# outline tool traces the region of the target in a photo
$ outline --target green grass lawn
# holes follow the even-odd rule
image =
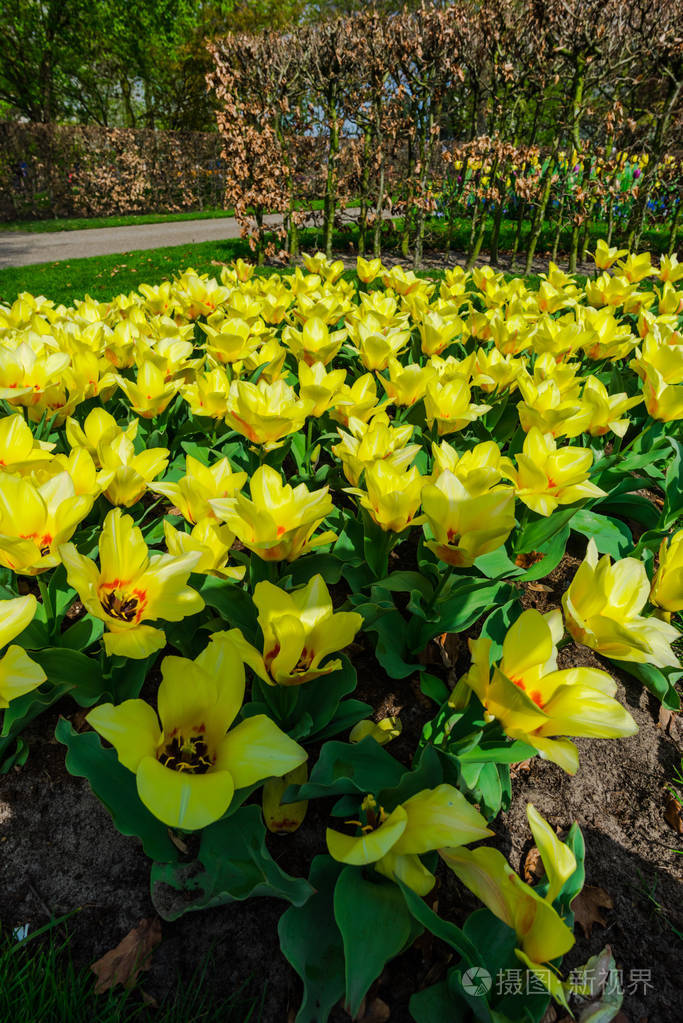
[[[0,231],[17,232],[48,233],[69,230],[109,227],[115,227],[226,218],[234,217],[234,209],[208,208],[207,209],[169,213],[152,213],[90,217],[56,218],[41,220],[24,220],[5,222],[0,222]],[[308,208],[318,211],[323,208],[323,200],[314,200]],[[356,200],[351,200],[346,208],[356,208],[360,203]]]

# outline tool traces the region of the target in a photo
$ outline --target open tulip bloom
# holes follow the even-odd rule
[[[608,554],[599,559],[595,541],[590,539],[584,559],[562,599],[566,626],[574,640],[611,659],[651,664],[658,668],[681,667],[670,645],[681,636],[675,627],[655,617],[641,615],[650,595],[650,584],[644,564],[634,558],[624,558],[613,564]]]
[[[158,713],[142,699],[128,700],[119,705],[102,704],[87,714],[88,723],[115,747],[120,763],[135,774],[138,796],[151,813],[168,826],[189,831],[201,829],[219,819],[229,807],[235,790],[250,786],[272,776],[280,777],[306,761],[306,751],[286,735],[265,714],[255,715],[233,726],[244,700],[245,682],[244,663],[239,653],[244,641],[230,632],[214,633],[207,648],[194,660],[173,656],[165,657],[161,665],[162,677],[157,696]]]
[[[150,554],[139,528],[134,525],[133,519],[115,508],[106,517],[99,540],[100,565],[78,552],[74,544],[62,544],[60,554],[66,567],[68,581],[77,591],[86,610],[104,622],[107,629],[104,638],[105,652],[140,659],[164,647],[166,639],[163,630],[143,623],[156,620],[177,621],[203,610],[204,602],[200,594],[186,584],[201,557],[198,551],[178,557],[169,554]]]
[[[451,705],[461,710],[467,704],[470,690],[475,693],[483,706],[485,718],[490,721],[497,720],[506,734],[535,748],[540,756],[557,764],[572,775],[578,768],[578,750],[568,737],[616,738],[635,734],[637,727],[631,716],[614,697],[617,685],[606,672],[588,666],[557,670],[557,644],[563,633],[561,613],[557,611],[544,615],[534,609],[527,609],[510,628],[504,638],[502,658],[497,665],[490,666],[491,639],[468,640],[473,662],[471,668],[459,681],[450,698]]]
[[[362,616],[356,612],[334,612],[331,597],[322,576],[316,575],[304,587],[289,593],[266,581],[256,584],[253,600],[259,612],[258,621],[264,636],[263,663],[265,680],[272,684],[296,686],[337,670],[342,666],[339,659],[320,664],[325,658],[349,645],[362,625]]]
[[[350,835],[328,828],[326,834],[327,846],[331,856],[342,863],[357,866],[371,865],[384,876],[401,881],[423,897],[434,887],[435,877],[420,860],[420,855],[445,846],[454,848],[493,835],[484,819],[459,790],[448,784],[441,784],[437,788],[419,792],[387,814],[372,795],[365,796],[361,808],[361,820],[346,822],[357,827],[357,835]]]
[[[570,848],[559,840],[550,827],[532,805],[527,804],[527,816],[548,880],[548,889],[544,898],[514,872],[501,852],[484,846],[473,850],[461,848],[440,850],[441,857],[465,886],[476,895],[493,914],[514,930],[520,945],[514,953],[562,1005],[567,1005],[562,984],[546,964],[568,952],[575,940],[572,932],[552,904],[564,884],[575,871],[578,864]]]

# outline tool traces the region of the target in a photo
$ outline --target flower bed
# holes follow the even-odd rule
[[[266,894],[290,903],[277,925],[281,951],[304,982],[298,1020],[325,1020],[340,999],[355,1016],[384,967],[430,933],[451,950],[437,981],[414,986],[408,1009],[416,1022],[486,1011],[508,1020],[542,1019],[551,997],[587,1012],[620,1004],[616,967],[608,951],[596,963],[605,983],[562,970],[584,881],[585,842],[577,822],[560,837],[529,801],[527,834],[538,850],[536,875],[520,878],[495,843],[496,819],[511,810],[514,774],[538,756],[560,777],[581,771],[576,739],[625,739],[638,731],[634,717],[618,698],[617,679],[628,673],[672,713],[679,709],[678,617],[683,605],[682,473],[683,363],[678,262],[611,250],[598,245],[596,278],[582,283],[551,266],[536,289],[488,270],[449,270],[441,285],[359,258],[357,285],[344,279],[342,264],[307,256],[306,272],[260,277],[241,261],[221,271],[221,282],[187,271],[173,281],[101,304],[87,298],[69,309],[26,294],[0,313],[0,395],[8,407],[0,425],[0,554],[5,652],[0,668],[3,768],[31,767],[29,733],[55,706],[65,711],[56,728],[70,774],[87,779],[122,834],[137,837],[151,863],[151,902],[164,920]],[[440,912],[436,892],[453,876],[484,905],[465,916]],[[316,827],[307,862],[285,872],[272,843],[293,840],[301,825]],[[383,687],[412,687],[400,713],[384,698]],[[514,972],[525,979],[518,990],[488,980]]]

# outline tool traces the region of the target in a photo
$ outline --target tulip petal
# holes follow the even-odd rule
[[[7,707],[13,699],[35,689],[45,681],[47,676],[41,666],[37,664],[28,656],[23,648],[18,646],[10,646],[0,661],[0,707]]]
[[[420,792],[407,800],[403,805],[407,815],[407,826],[394,847],[395,853],[408,854],[419,854],[438,848],[459,846],[482,839],[493,834],[480,814],[459,790],[448,784],[441,784],[437,788]]]
[[[34,595],[27,595],[0,601],[0,648],[4,647],[20,634],[33,619],[38,605]]]
[[[287,736],[274,722],[264,715],[260,714],[246,719],[230,731],[220,744],[215,764],[216,769],[230,771],[237,789],[242,788],[271,776],[280,777],[306,761],[308,755],[303,748]]]
[[[352,865],[363,865],[377,862],[389,852],[405,830],[407,823],[407,814],[400,804],[378,828],[355,836],[348,835],[328,828],[326,832],[326,843],[331,856],[338,861]]]
[[[222,770],[210,771],[204,774],[193,774],[164,767],[155,757],[147,756],[142,759],[137,770],[137,789],[141,800],[151,813],[168,826],[190,831],[204,828],[222,817],[230,804],[234,791],[234,782],[229,772]]]
[[[560,841],[548,823],[538,812],[530,802],[527,806],[527,817],[533,836],[535,844],[540,854],[549,884],[546,898],[549,903],[553,902],[566,882],[576,869],[577,864],[574,854],[566,844]]]
[[[145,625],[141,625],[128,630],[105,632],[103,639],[105,650],[108,656],[119,655],[135,659],[142,659],[163,648],[166,642],[165,633],[160,629]]]
[[[399,880],[422,897],[428,894],[434,886],[436,878],[424,865],[417,855],[396,854],[395,848],[390,851],[375,864],[375,869],[385,876],[393,880]]]
[[[152,707],[141,699],[132,699],[115,706],[110,703],[99,705],[89,712],[86,719],[92,728],[115,747],[120,762],[131,771],[136,771],[141,760],[145,757],[154,756],[161,740],[161,731],[156,713]]]

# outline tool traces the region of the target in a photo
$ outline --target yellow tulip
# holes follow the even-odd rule
[[[456,788],[446,783],[435,788],[423,790],[397,806],[388,815],[371,794],[365,797],[361,806],[360,821],[348,821],[361,832],[355,836],[327,828],[326,841],[329,853],[336,861],[356,866],[372,865],[380,873],[393,880],[399,880],[423,897],[434,887],[435,878],[418,857],[428,852],[445,846],[451,849],[493,835],[481,815]]]
[[[305,320],[300,331],[290,326],[285,327],[282,334],[282,340],[288,349],[292,351],[298,361],[303,361],[310,365],[316,362],[322,362],[326,365],[330,363],[338,352],[347,334],[346,329],[330,332],[325,320],[316,316],[311,316]]]
[[[176,482],[162,482],[148,488],[153,492],[165,496],[179,511],[189,524],[195,524],[206,518],[217,520],[209,502],[211,498],[233,497],[242,489],[249,475],[243,471],[235,472],[227,458],[220,459],[211,466],[206,466],[193,456],[187,455],[185,463],[186,475]]]
[[[55,444],[42,441],[36,441],[30,428],[21,414],[15,413],[10,415],[0,418],[0,470],[16,473],[23,473],[35,467],[36,463],[48,463],[52,458],[51,452]]]
[[[478,387],[486,394],[497,394],[508,389],[514,391],[517,379],[523,370],[523,364],[521,360],[509,355],[503,356],[496,346],[488,352],[481,348],[476,351],[473,369],[473,385]]]
[[[427,422],[430,429],[436,421],[439,437],[461,430],[491,409],[490,405],[471,403],[470,389],[464,381],[457,378],[448,382],[430,381],[427,386],[424,400]]]
[[[416,363],[411,363],[405,366],[400,363],[398,359],[390,358],[387,365],[389,377],[379,377],[391,405],[411,407],[425,396],[427,385],[435,378],[436,372],[433,366],[429,363],[422,368]]]
[[[117,375],[117,381],[135,412],[143,418],[154,418],[162,413],[178,392],[179,383],[167,380],[164,371],[152,359],[147,358],[138,366],[135,382]]]
[[[403,351],[410,341],[410,329],[382,327],[373,317],[369,316],[361,320],[349,331],[351,339],[356,343],[348,348],[357,354],[366,370],[382,372],[389,364],[390,360],[394,359]]]
[[[398,716],[388,716],[377,722],[371,719],[359,721],[351,730],[349,734],[349,742],[357,743],[370,736],[380,745],[384,746],[402,733],[402,724]]]
[[[241,581],[246,573],[246,566],[228,566],[229,552],[234,542],[234,534],[225,526],[218,525],[213,516],[202,519],[197,523],[189,534],[175,529],[167,519],[163,521],[164,534],[168,552],[176,558],[191,553],[199,554],[199,559],[193,569],[194,573],[212,575],[220,578]]]
[[[230,382],[224,370],[218,367],[210,371],[196,374],[192,383],[181,386],[181,393],[184,399],[188,404],[193,415],[207,417],[216,419],[221,418],[226,414]]]
[[[208,647],[194,660],[171,656],[163,659],[157,701],[158,713],[142,699],[127,700],[117,706],[103,703],[88,714],[87,722],[115,747],[120,763],[135,774],[138,796],[151,813],[169,827],[192,831],[206,827],[224,815],[236,789],[244,789],[271,776],[281,776],[305,762],[308,754],[265,715],[258,714],[232,726],[244,700],[245,676],[239,645],[232,642],[232,632],[214,633]]]
[[[0,474],[0,564],[20,574],[36,575],[60,564],[59,545],[70,539],[79,523],[87,516],[93,504],[93,495],[77,495],[73,480],[67,472],[61,472],[39,485],[14,475]]]
[[[72,449],[81,448],[86,449],[93,459],[96,465],[100,466],[98,451],[100,443],[106,445],[123,433],[129,440],[134,441],[137,434],[139,419],[133,419],[125,428],[119,425],[111,414],[102,408],[95,408],[87,415],[82,427],[75,419],[69,418],[66,422],[66,437]]]
[[[629,282],[633,283],[637,283],[656,272],[651,265],[651,257],[649,253],[633,254],[629,253],[626,258],[621,260],[617,265]]]
[[[679,637],[678,629],[654,617],[645,617],[641,613],[650,596],[650,584],[644,565],[635,558],[625,558],[612,563],[608,554],[599,559],[595,543],[591,538],[586,554],[562,600],[567,629],[576,641],[611,659],[651,664],[660,668],[680,666],[671,646]]]
[[[666,613],[683,610],[683,528],[669,538],[662,541],[659,551],[659,564],[652,583],[650,602],[661,609]]]
[[[80,554],[72,543],[61,544],[58,552],[66,568],[69,583],[78,593],[85,608],[90,614],[104,622],[107,629],[104,638],[105,652],[140,659],[164,647],[166,638],[163,630],[143,623],[159,619],[174,622],[201,611],[204,606],[202,596],[186,584],[200,557],[196,552],[177,558],[169,554],[150,554],[141,532],[129,515],[123,515],[120,508],[114,508],[106,516],[99,539],[99,568],[93,560]]]
[[[226,318],[219,321],[200,323],[200,327],[207,334],[206,352],[220,364],[231,364],[247,358],[260,347],[263,339],[263,323],[260,331],[255,325],[238,318]]]
[[[650,332],[644,340],[640,356],[632,360],[629,364],[643,381],[643,395],[646,408],[652,418],[665,422],[675,421],[683,418],[683,345],[667,344],[654,332]]]
[[[351,419],[349,423],[350,433],[337,429],[342,442],[332,448],[332,453],[342,461],[345,476],[352,486],[358,486],[363,472],[378,461],[387,461],[397,470],[408,467],[420,450],[420,444],[407,445],[414,428],[409,424],[393,427],[385,414],[379,413],[367,424],[357,419]]]
[[[557,643],[563,634],[561,612],[555,611],[544,616],[533,608],[522,613],[506,634],[500,664],[490,667],[491,639],[468,640],[473,664],[453,690],[449,703],[460,709],[467,705],[470,689],[483,705],[487,721],[497,720],[506,734],[535,748],[540,756],[557,764],[568,773],[574,774],[578,768],[578,750],[568,737],[616,738],[635,734],[637,727],[631,716],[614,697],[617,685],[605,671],[585,667],[557,670]]]
[[[303,483],[294,488],[282,482],[280,474],[270,466],[264,464],[256,470],[250,481],[251,501],[240,493],[234,498],[212,499],[209,503],[218,518],[225,521],[243,545],[266,561],[293,561],[300,556],[337,538],[333,532],[327,531],[313,538],[313,534],[323,520],[333,510],[328,486],[311,493]]]
[[[310,405],[309,415],[317,418],[335,403],[337,396],[344,385],[347,374],[345,370],[337,370],[327,371],[323,362],[315,362],[310,367],[306,362],[302,361],[298,363],[297,373],[299,380],[299,390],[301,399]]]
[[[350,419],[355,418],[367,422],[377,409],[378,401],[375,378],[369,372],[360,377],[350,386],[346,384],[341,388],[335,400],[334,408],[330,410],[331,418],[347,427]]]
[[[98,448],[98,461],[104,471],[111,474],[111,480],[104,491],[104,495],[111,504],[130,507],[142,497],[151,482],[164,472],[168,464],[169,450],[165,448],[148,448],[136,454],[133,443],[126,435],[120,433],[118,436],[100,444]]]
[[[459,849],[440,849],[440,856],[461,881],[498,918],[514,931],[521,947],[515,949],[515,955],[538,979],[558,1002],[568,1007],[562,983],[550,967],[542,965],[565,954],[574,944],[573,933],[553,907],[552,902],[564,883],[576,871],[576,859],[568,846],[558,840],[547,823],[529,803],[526,814],[550,884],[546,897],[542,898],[532,887],[521,880],[498,850],[482,847],[475,850]]]
[[[231,427],[254,444],[262,445],[266,451],[277,448],[285,437],[301,429],[310,410],[310,404],[298,397],[293,389],[281,379],[272,383],[260,378],[256,384],[245,381],[233,381],[229,391],[226,421]]]
[[[0,709],[6,709],[12,700],[36,689],[45,681],[47,676],[41,666],[32,661],[21,646],[14,645],[8,647],[0,658]],[[4,648],[25,629],[34,618],[37,607],[37,600],[32,594],[0,601],[0,649]]]
[[[547,517],[560,505],[572,504],[580,500],[606,496],[605,492],[587,479],[593,460],[593,453],[588,449],[567,446],[559,449],[550,433],[543,434],[537,427],[532,427],[525,439],[522,452],[516,456],[517,468],[510,476],[514,484],[517,497],[534,512]]]
[[[429,356],[440,354],[457,339],[463,335],[465,328],[463,322],[459,316],[444,317],[435,310],[429,308],[418,318],[417,325],[421,340],[421,350],[424,355]]]
[[[639,394],[630,399],[624,391],[610,396],[605,386],[598,378],[591,375],[586,379],[580,401],[580,410],[573,416],[563,422],[562,434],[570,438],[578,436],[583,432],[587,432],[592,436],[602,436],[610,431],[622,438],[628,430],[629,418],[621,418],[629,409],[641,403],[643,399]]]
[[[304,587],[288,592],[266,581],[258,583],[254,590],[253,601],[258,610],[258,621],[264,636],[263,659],[267,681],[273,685],[297,686],[340,669],[342,663],[338,658],[322,665],[322,661],[349,645],[362,625],[362,616],[355,612],[334,612],[331,597],[322,576],[314,575]]]
[[[593,256],[597,268],[602,270],[609,269],[615,262],[628,254],[628,250],[615,247],[609,247],[607,243],[604,239],[598,239],[596,246],[596,250]]]
[[[58,386],[60,378],[70,361],[69,355],[64,352],[50,353],[45,349],[38,355],[27,342],[22,342],[13,350],[0,346],[0,399],[6,400],[10,406],[20,405],[30,408],[37,405],[39,411],[51,387]]]
[[[668,282],[675,283],[683,278],[683,263],[679,262],[675,253],[670,256],[661,255],[660,260],[660,265],[659,278],[664,282]]]
[[[365,470],[364,482],[366,490],[347,488],[347,492],[358,496],[360,505],[367,510],[375,523],[385,532],[401,533],[411,525],[417,524],[422,520],[415,517],[420,504],[422,490],[425,481],[415,466],[408,468],[398,468],[387,459],[371,463]]]
[[[509,478],[514,471],[513,465],[509,458],[502,456],[499,447],[494,441],[482,442],[460,455],[445,440],[438,445],[433,442],[432,451],[434,462],[432,480],[436,481],[443,472],[449,471],[457,477],[471,496],[477,496],[491,490],[500,483],[503,478]]]
[[[422,494],[423,514],[434,538],[425,544],[442,561],[458,567],[469,567],[480,556],[496,549],[506,541],[514,526],[514,493],[511,487],[499,487],[477,494],[472,494],[454,473],[446,469],[440,473],[435,483],[425,485]]]
[[[357,256],[357,274],[362,283],[368,284],[375,280],[383,271],[381,259],[366,260],[361,256]]]

